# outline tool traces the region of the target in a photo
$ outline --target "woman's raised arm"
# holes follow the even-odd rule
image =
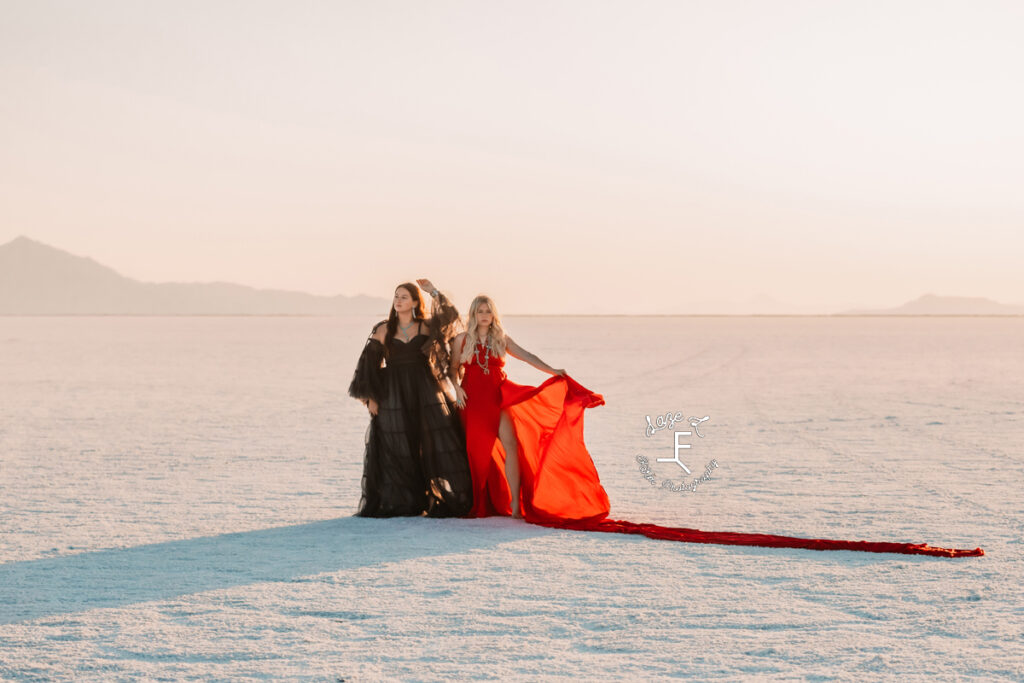
[[[418,279],[417,284],[428,292],[432,299],[432,314],[428,321],[428,339],[423,348],[424,352],[428,354],[429,361],[434,375],[438,382],[443,382],[450,372],[451,355],[449,349],[449,343],[459,330],[460,320],[458,311],[446,296],[442,293],[427,279]]]
[[[429,279],[422,278],[417,280],[417,284],[431,296],[431,312],[430,325],[432,333],[436,334],[437,338],[448,342],[457,333],[456,324],[459,320],[459,313],[457,309],[444,294],[437,289]]]
[[[541,371],[554,375],[564,376],[566,373],[565,369],[557,369],[553,368],[538,357],[532,353],[522,348],[506,334],[505,339],[507,352],[514,357],[525,362]]]

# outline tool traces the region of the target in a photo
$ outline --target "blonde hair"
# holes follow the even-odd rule
[[[491,310],[492,320],[488,334],[492,354],[498,357],[504,356],[506,352],[505,332],[495,305],[492,299],[488,296],[481,294],[474,298],[469,308],[465,342],[460,357],[460,363],[468,362],[475,352],[477,343],[481,341],[478,334],[477,309],[482,304],[486,304]]]

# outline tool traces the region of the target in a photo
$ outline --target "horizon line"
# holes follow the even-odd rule
[[[1024,317],[1024,313],[816,313],[761,313],[743,314],[721,313],[636,314],[616,313],[505,313],[501,317],[596,317],[605,318],[616,317],[639,318],[662,317],[668,318],[681,317],[839,317],[846,318],[869,317],[887,318],[918,317],[934,318],[941,317],[986,317],[1001,318]],[[173,318],[188,317],[285,317],[308,318],[336,318],[377,317],[372,314],[335,314],[247,313],[220,313],[214,314],[192,313],[171,314],[159,313],[152,314],[142,313],[66,313],[12,314],[0,313],[1,318],[27,317],[32,318],[58,318],[62,317],[79,318],[104,317],[152,318],[169,317]]]

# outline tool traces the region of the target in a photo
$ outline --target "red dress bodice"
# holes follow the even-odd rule
[[[461,385],[466,394],[466,402],[460,413],[466,437],[467,454],[474,485],[474,501],[470,516],[477,517],[511,514],[511,494],[505,475],[505,452],[498,437],[502,402],[502,386],[506,380],[503,357],[489,353],[485,343],[476,344],[476,353],[461,365],[464,371]]]

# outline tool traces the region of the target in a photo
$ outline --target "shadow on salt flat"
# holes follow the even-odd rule
[[[350,517],[296,525],[91,552],[0,565],[0,625],[100,608],[112,608],[200,592],[270,581],[290,582],[305,576],[423,557],[462,552],[550,534],[558,530],[515,523],[503,518],[472,520],[415,518],[371,519]]]

